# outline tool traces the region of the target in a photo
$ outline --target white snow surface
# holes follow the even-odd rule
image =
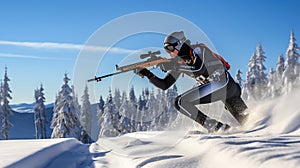
[[[138,168],[142,167],[149,168],[217,168],[215,167],[230,168],[300,168],[300,115],[299,92],[295,92],[276,99],[260,102],[254,102],[249,104],[251,114],[246,124],[243,128],[235,128],[226,133],[207,134],[205,131],[185,126],[180,130],[175,131],[153,132],[140,132],[123,135],[119,137],[105,138],[101,138],[96,142],[90,145],[84,145],[74,139],[25,140],[18,140],[0,141],[0,167],[62,167],[66,168],[83,167],[110,168]]]

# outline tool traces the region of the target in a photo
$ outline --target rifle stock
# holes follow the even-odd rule
[[[94,81],[99,82],[104,78],[126,72],[133,70],[141,69],[151,67],[156,66],[160,64],[167,63],[171,61],[171,59],[164,58],[162,57],[156,56],[156,54],[160,54],[160,51],[153,52],[149,51],[148,54],[143,54],[139,57],[144,58],[151,57],[144,61],[128,65],[122,66],[120,66],[116,65],[116,68],[117,72],[105,75],[99,77],[95,76],[95,78],[89,79],[88,82],[90,82]]]
[[[170,62],[170,59],[165,58],[161,58],[160,56],[160,58],[153,60],[149,61],[145,61],[141,62],[128,65],[119,67],[120,66],[117,66],[117,70],[122,71],[129,71],[134,70],[140,68],[146,68],[150,67],[163,63]]]

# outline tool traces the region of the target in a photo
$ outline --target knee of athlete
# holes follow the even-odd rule
[[[177,110],[180,111],[180,101],[181,95],[180,95],[176,97],[174,101],[174,105]]]

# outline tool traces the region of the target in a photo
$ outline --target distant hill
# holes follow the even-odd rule
[[[9,106],[11,107],[13,111],[20,113],[33,113],[34,108],[35,104],[36,103],[27,104],[29,103],[23,103],[19,104],[14,104]],[[47,109],[48,108],[53,108],[54,104],[52,103],[45,105]]]
[[[24,103],[20,103],[22,104],[11,105],[13,115],[9,118],[9,121],[14,125],[10,130],[9,135],[9,139],[35,139],[35,129],[33,111],[35,103],[30,104]],[[97,140],[98,138],[99,128],[97,124],[96,108],[96,104],[93,104],[91,108],[92,108],[92,135],[91,135],[93,140]],[[52,129],[50,129],[51,122],[53,114],[53,107],[54,107],[53,103],[51,104],[46,105],[46,115],[48,123],[47,124],[47,138],[51,138]]]
[[[13,115],[9,118],[9,121],[14,125],[10,130],[9,135],[9,139],[35,139],[35,129],[33,111],[34,104],[29,104],[23,103],[21,104],[15,105],[11,105]],[[53,104],[48,104],[50,105],[46,105],[46,115],[48,123],[47,124],[47,137],[51,136],[52,131],[50,128],[50,126],[53,114]]]

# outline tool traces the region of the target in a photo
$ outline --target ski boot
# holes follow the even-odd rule
[[[201,125],[206,129],[207,129],[209,133],[211,133],[216,132],[221,130],[223,131],[227,131],[230,127],[229,125],[225,124],[222,123],[214,119],[212,119],[201,112],[199,110],[196,118],[195,121]]]
[[[207,129],[209,133],[219,132],[219,131],[223,132],[227,131],[230,127],[228,124],[224,124],[213,119],[207,118],[208,119],[204,122],[203,127]]]

